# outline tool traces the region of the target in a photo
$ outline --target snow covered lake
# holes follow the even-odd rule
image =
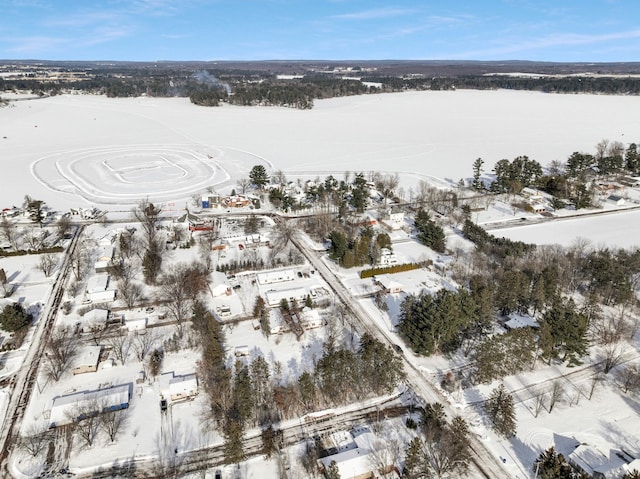
[[[100,96],[68,95],[14,103],[15,107],[0,108],[0,161],[1,175],[0,204],[4,207],[20,203],[25,194],[44,200],[56,209],[89,205],[104,205],[108,208],[135,203],[142,195],[156,201],[179,201],[213,186],[220,191],[230,190],[257,163],[285,171],[290,178],[373,170],[401,172],[406,189],[421,179],[457,181],[471,176],[472,161],[482,156],[488,173],[496,161],[525,154],[545,165],[554,160],[564,161],[574,151],[593,151],[595,144],[604,138],[625,143],[639,140],[632,135],[640,129],[640,97],[593,95],[564,95],[514,91],[480,91],[461,90],[371,95],[316,101],[314,109],[307,111],[282,108],[225,106],[218,108],[197,107],[184,98],[148,98],[112,99]]]

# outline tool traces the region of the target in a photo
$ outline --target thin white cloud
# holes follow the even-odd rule
[[[63,17],[44,20],[43,25],[46,27],[65,27],[76,28],[99,24],[106,22],[110,22],[121,21],[121,16],[113,12],[103,11],[93,11],[95,12],[90,12],[66,15]]]
[[[70,39],[66,38],[49,36],[28,36],[26,37],[14,37],[9,40],[8,41],[13,45],[6,50],[15,53],[22,53],[30,55],[36,55],[41,53],[50,51],[52,48],[57,48],[71,43]]]
[[[555,49],[563,47],[588,45],[592,45],[616,41],[637,39],[640,38],[640,30],[630,30],[630,31],[591,35],[585,34],[566,34],[568,33],[546,35],[538,39],[519,42],[514,42],[512,38],[505,39],[501,41],[505,46],[498,47],[480,50],[461,52],[455,56],[458,58],[474,58],[481,57],[486,58],[535,50],[548,49]]]
[[[346,20],[361,20],[382,19],[415,14],[416,10],[412,9],[392,8],[381,8],[379,9],[373,9],[356,12],[334,15],[329,18],[333,19]]]

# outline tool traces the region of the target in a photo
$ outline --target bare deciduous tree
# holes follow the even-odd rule
[[[603,373],[607,374],[614,368],[623,362],[625,358],[626,354],[628,350],[626,343],[612,343],[606,344],[603,348],[603,356],[602,363]]]
[[[147,199],[142,199],[132,211],[133,218],[140,223],[145,234],[147,245],[148,246],[154,242],[157,236],[157,227],[160,221],[161,208],[156,206]]]
[[[56,231],[57,241],[62,240],[67,233],[68,233],[72,226],[72,222],[69,216],[62,216],[57,220],[55,225],[56,227]]]
[[[599,373],[595,373],[590,378],[588,394],[587,399],[591,400],[596,390],[601,383],[603,379],[602,375]]]
[[[101,414],[100,419],[100,427],[108,436],[111,442],[114,442],[119,432],[126,426],[129,421],[129,409],[122,409],[113,411],[109,410]],[[105,408],[103,404],[103,411]]]
[[[25,431],[25,435],[19,437],[19,448],[34,457],[38,456],[42,452],[43,452],[52,438],[52,433],[46,424],[33,424]]]
[[[159,291],[159,299],[166,301],[165,306],[170,316],[176,323],[177,330],[180,337],[182,337],[184,330],[184,322],[190,318],[193,302],[203,292],[208,288],[208,271],[201,265],[195,263],[188,265],[183,262],[172,267],[172,270],[165,274],[161,279]]]
[[[128,282],[124,280],[120,280],[118,283],[118,293],[119,297],[123,299],[128,308],[132,308],[142,299],[144,295],[144,291],[142,285],[136,282]]]
[[[250,179],[246,177],[242,177],[237,180],[236,184],[240,189],[243,196],[246,192],[246,190],[251,183]]]
[[[70,259],[71,269],[73,273],[74,277],[76,281],[81,281],[84,277],[86,275],[89,263],[89,257],[87,248],[85,242],[79,242],[74,250],[71,255]]]
[[[45,253],[40,255],[39,260],[38,268],[44,273],[45,277],[51,276],[57,265],[57,258],[55,254],[51,253]]]
[[[552,383],[552,387],[549,396],[549,407],[548,411],[551,413],[556,404],[559,402],[564,394],[564,386],[560,380],[557,380]]]
[[[547,394],[541,391],[539,391],[535,393],[534,400],[534,406],[533,410],[534,412],[534,416],[537,418],[539,414],[545,407],[546,400],[547,396]]]
[[[8,295],[13,291],[13,287],[9,282],[4,269],[0,267],[0,287],[2,287],[3,292],[3,296],[7,296]]]
[[[57,382],[67,369],[76,353],[78,345],[77,338],[69,327],[61,327],[54,330],[48,339],[45,350],[46,361],[44,366],[47,376]]]
[[[94,399],[71,409],[67,413],[67,418],[74,426],[74,430],[82,441],[84,446],[91,447],[94,443],[99,431],[101,420],[100,416],[101,406],[99,402]]]
[[[640,366],[636,364],[631,364],[621,369],[618,375],[618,379],[621,388],[625,394],[630,392],[634,393],[640,391]]]
[[[156,335],[151,331],[145,331],[145,334],[136,335],[132,342],[132,346],[138,361],[143,362],[148,354],[154,346],[156,342]]]
[[[113,354],[116,359],[123,365],[125,364],[128,357],[131,346],[131,340],[128,335],[124,334],[124,335],[117,336],[110,338],[107,342],[108,346],[110,346]]]
[[[2,216],[0,223],[0,230],[5,240],[15,249],[17,249],[17,232],[15,226],[6,216]]]

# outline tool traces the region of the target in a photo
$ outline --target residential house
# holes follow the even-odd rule
[[[80,350],[80,351],[76,356],[73,361],[71,369],[74,375],[82,374],[97,371],[101,350],[101,346],[87,346]]]

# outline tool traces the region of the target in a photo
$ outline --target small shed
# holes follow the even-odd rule
[[[622,197],[618,195],[612,195],[614,194],[607,196],[607,202],[616,206],[624,206],[625,204],[625,199]]]
[[[140,317],[127,319],[125,315],[124,321],[124,325],[128,332],[139,331],[146,330],[148,317]]]

